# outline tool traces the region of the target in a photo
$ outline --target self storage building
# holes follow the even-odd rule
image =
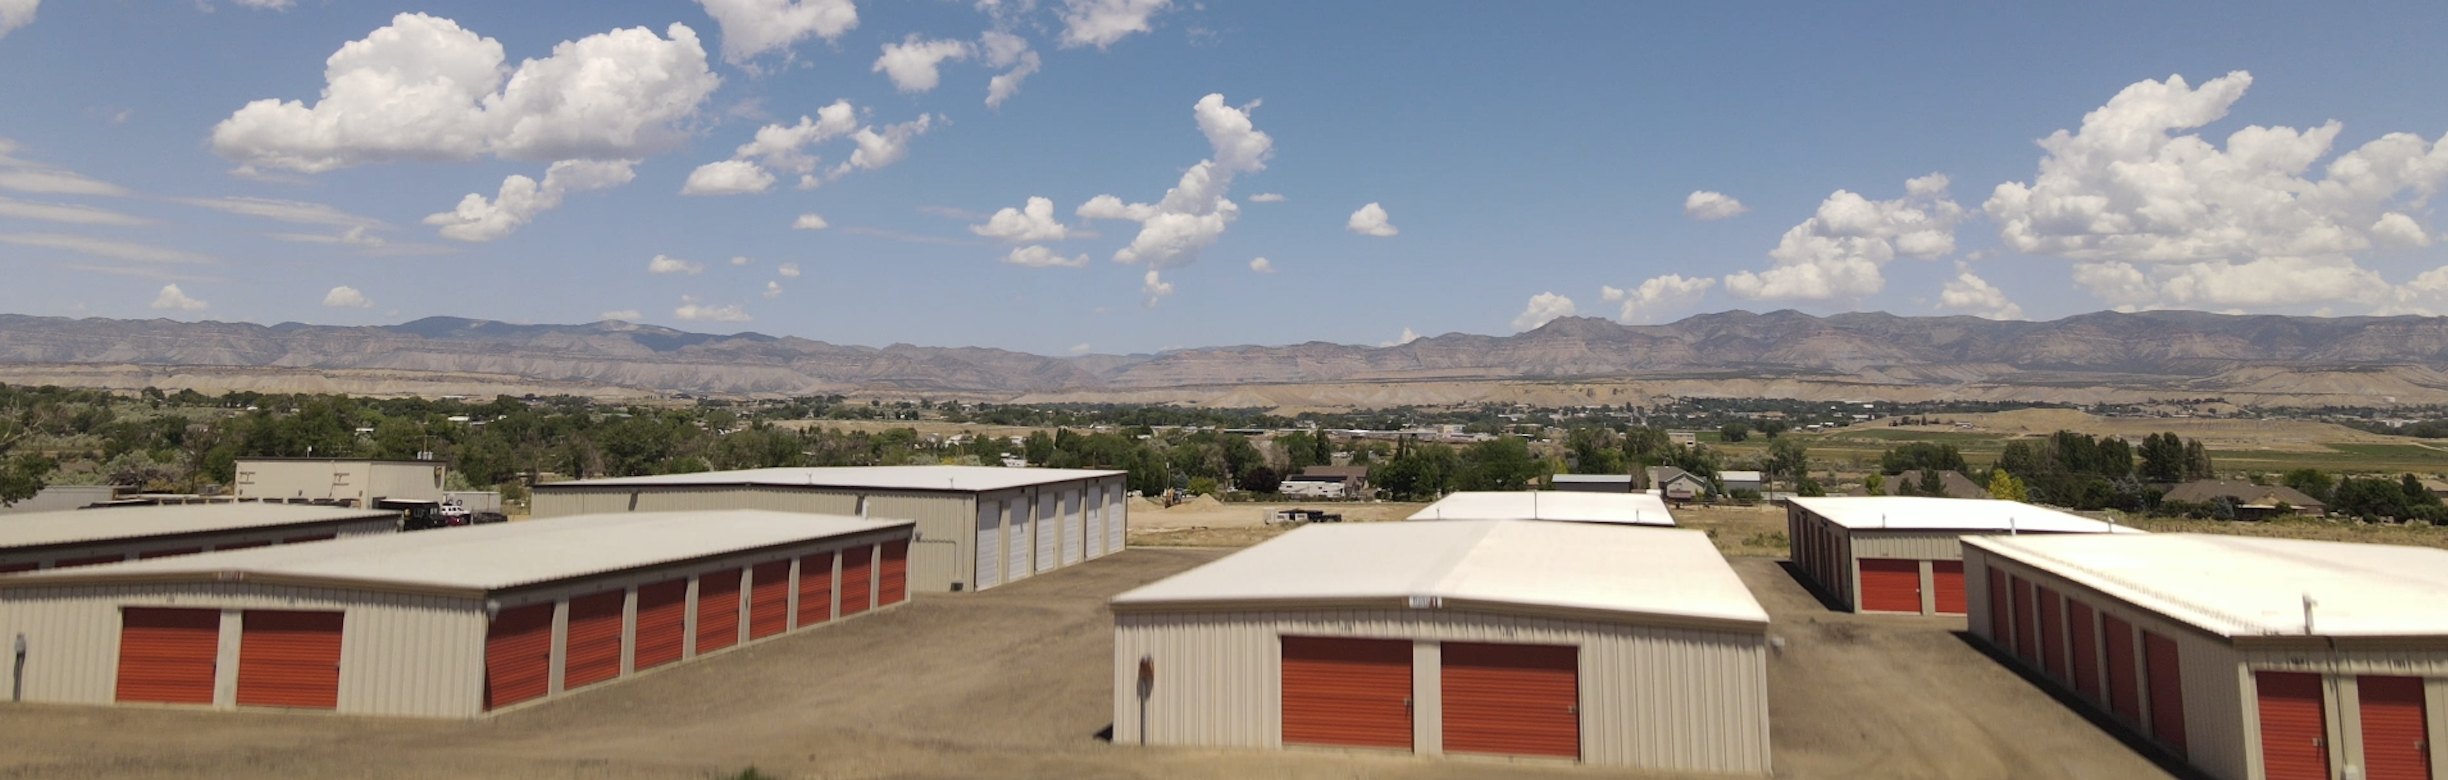
[[[1895,612],[1931,615],[1961,615],[1967,612],[1966,582],[1959,537],[1969,534],[2064,534],[2143,533],[2134,529],[2015,501],[1909,497],[1817,497],[1791,499],[1788,504],[1790,558],[1812,586],[1846,610],[1858,612]]]
[[[910,586],[921,592],[979,590],[1123,550],[1127,528],[1126,471],[944,466],[867,467],[776,468],[559,482],[537,485],[532,493],[534,518],[611,512],[728,509],[762,509],[910,520],[916,523]]]
[[[392,533],[399,531],[400,512],[318,505],[237,502],[207,504],[126,506],[14,514],[0,520],[0,573],[75,567],[242,548]]]
[[[0,636],[23,636],[25,655],[14,684],[27,701],[90,704],[133,703],[220,708],[274,707],[392,716],[472,717],[903,602],[911,523],[797,513],[734,510],[574,517],[241,550],[0,577]]]
[[[1640,493],[1611,493],[1564,491],[1467,491],[1450,494],[1409,516],[1408,520],[1534,520],[1670,527],[1676,526],[1675,519],[1662,499],[1655,495]]]
[[[2448,549],[2191,534],[1968,537],[1962,543],[1974,590],[1970,633],[2102,712],[2222,780],[2439,780],[2445,773],[2434,748],[2448,740]]]
[[[1309,526],[1111,600],[1115,623],[1115,742],[1123,744],[1384,750],[1430,755],[1487,755],[1685,772],[1764,774],[1770,769],[1765,612],[1702,532],[1532,521],[1448,521]]]

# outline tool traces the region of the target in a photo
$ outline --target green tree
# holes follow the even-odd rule
[[[1530,452],[1527,439],[1506,435],[1473,444],[1462,453],[1458,487],[1465,490],[1517,491],[1526,489],[1531,482],[1544,476],[1541,461]]]
[[[1792,438],[1777,438],[1770,442],[1763,466],[1771,479],[1796,480],[1799,489],[1798,481],[1806,477],[1809,466],[1808,450],[1799,440]]]
[[[1919,472],[1918,491],[1920,495],[1932,497],[1944,497],[1948,496],[1943,479],[1944,471],[1932,468],[1924,468]]]
[[[2024,485],[2017,477],[2003,469],[1992,469],[1987,489],[1993,498],[2011,501],[2025,501],[2029,498]]]
[[[1865,492],[1869,495],[1884,495],[1884,475],[1875,472],[1864,477],[1863,484]]]
[[[1725,424],[1720,429],[1720,440],[1729,443],[1738,443],[1746,440],[1751,430],[1750,426],[1745,422],[1737,420]]]
[[[1612,430],[1596,427],[1579,427],[1571,430],[1567,435],[1565,445],[1571,457],[1571,472],[1579,474],[1627,474],[1628,466],[1621,438]]]
[[[2186,445],[2182,438],[2173,433],[2158,433],[2146,436],[2139,449],[2140,463],[2140,477],[2146,482],[2171,483],[2185,481],[2189,463]]]
[[[2298,491],[2315,500],[2325,504],[2331,502],[2331,495],[2335,482],[2330,476],[2321,470],[2310,468],[2303,468],[2286,472],[2281,479],[2282,484]]]
[[[1962,471],[1967,470],[1967,465],[1959,450],[1954,445],[1923,442],[1912,442],[1891,447],[1881,455],[1881,471],[1891,475],[1914,470],[1941,470]]]

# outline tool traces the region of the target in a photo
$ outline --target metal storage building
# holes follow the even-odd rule
[[[1874,496],[1793,498],[1788,501],[1790,558],[1811,585],[1849,611],[1965,615],[1967,598],[1959,537],[1968,534],[2061,534],[2144,533],[2134,529],[2015,501]]]
[[[1470,754],[1534,758],[1683,772],[1766,774],[1770,768],[1765,612],[1702,532],[1527,520],[1312,525],[1111,600],[1115,618],[1114,741],[1121,744],[1392,750],[1426,755]]]
[[[2436,780],[2448,774],[2433,746],[2448,744],[2448,594],[2448,549],[2191,534],[2160,535],[1968,537],[1961,542],[1975,592],[1970,632],[2120,722],[2221,780]]]
[[[88,704],[145,703],[215,708],[274,707],[389,716],[471,717],[905,601],[910,522],[749,510],[574,517],[196,555],[0,577],[0,635],[23,636],[28,649],[16,683],[27,701]]]
[[[400,512],[316,505],[238,502],[209,504],[112,507],[17,514],[0,521],[0,573],[87,566],[150,558],[398,532]]]
[[[380,498],[437,501],[442,500],[447,466],[437,461],[328,458],[250,457],[237,459],[232,493],[241,498],[286,499],[312,499],[350,502],[356,507],[371,507]]]
[[[776,468],[559,482],[535,486],[532,499],[533,517],[542,518],[591,513],[724,509],[763,509],[912,520],[917,524],[909,586],[924,593],[982,589],[1123,550],[1127,528],[1126,471],[942,466],[864,467]]]
[[[1406,520],[1536,520],[1672,527],[1678,524],[1663,500],[1657,495],[1642,493],[1607,493],[1561,490],[1557,491],[1477,491],[1452,493],[1415,513]]]

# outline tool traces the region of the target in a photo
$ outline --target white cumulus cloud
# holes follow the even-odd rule
[[[1630,290],[1601,286],[1602,300],[1620,304],[1618,320],[1626,323],[1655,322],[1665,315],[1687,310],[1699,301],[1706,291],[1716,284],[1717,279],[1706,277],[1688,278],[1674,273],[1651,278]]]
[[[986,223],[968,227],[974,234],[1011,243],[1022,243],[1064,240],[1069,232],[1067,227],[1054,218],[1054,201],[1043,197],[1029,197],[1022,208],[1005,207],[993,214]]]
[[[1002,258],[1001,262],[1033,268],[1061,267],[1074,268],[1086,267],[1090,262],[1087,255],[1082,254],[1067,258],[1050,248],[1038,244],[1015,248]]]
[[[1693,192],[1688,196],[1684,205],[1684,212],[1687,217],[1704,221],[1720,220],[1739,215],[1748,211],[1748,207],[1735,198],[1718,192],[1702,190]]]
[[[829,223],[820,215],[810,213],[797,216],[791,225],[792,229],[805,230],[823,230],[829,228]]]
[[[208,308],[209,304],[205,301],[189,297],[175,284],[167,284],[160,291],[156,298],[149,304],[150,308],[162,310],[200,311]]]
[[[786,48],[811,36],[831,41],[859,24],[853,0],[698,0],[722,31],[724,59],[735,64],[743,64],[766,52]]]
[[[602,312],[599,316],[602,320],[613,320],[627,322],[633,322],[643,319],[642,312],[633,309],[615,310]]]
[[[1151,16],[1170,7],[1170,0],[1065,0],[1063,15],[1065,27],[1062,37],[1063,47],[1095,46],[1102,49],[1134,33],[1144,33],[1150,30],[1149,20]]]
[[[30,24],[34,21],[40,0],[0,0],[0,37],[4,37],[10,32]]]
[[[422,223],[438,227],[442,236],[460,241],[485,242],[507,237],[542,213],[558,207],[567,193],[603,189],[618,186],[633,179],[636,160],[565,160],[549,165],[542,183],[523,175],[512,175],[505,179],[496,197],[489,201],[479,193],[470,193],[451,211],[427,216]]]
[[[814,176],[821,159],[802,150],[808,147],[847,136],[859,128],[857,109],[846,100],[837,100],[819,109],[815,119],[802,115],[794,125],[770,124],[760,128],[752,141],[737,148],[733,160],[760,159],[765,167],[800,175],[799,188],[812,189],[821,182]]]
[[[988,66],[1009,69],[990,78],[988,95],[984,104],[994,109],[1016,94],[1027,78],[1042,67],[1041,55],[1032,50],[1027,40],[1017,35],[1001,31],[987,31],[982,35],[981,43]]]
[[[1264,274],[1274,274],[1276,270],[1271,262],[1266,257],[1258,257],[1249,262],[1249,268],[1254,272]]]
[[[1406,326],[1395,340],[1384,342],[1377,345],[1381,348],[1405,345],[1419,340],[1422,336]]]
[[[1937,309],[1961,311],[1985,318],[1996,320],[2017,320],[2025,318],[2021,307],[2010,300],[2002,290],[1978,276],[1966,264],[1958,263],[1958,276],[1944,283]]]
[[[1144,274],[1142,291],[1145,307],[1153,309],[1162,298],[1172,295],[1175,290],[1173,283],[1162,281],[1159,270],[1151,269]]]
[[[1194,107],[1194,117],[1215,154],[1191,167],[1157,203],[1125,203],[1113,195],[1098,195],[1075,211],[1080,218],[1139,221],[1141,228],[1131,243],[1112,256],[1119,263],[1145,263],[1156,269],[1184,266],[1197,261],[1200,251],[1213,244],[1239,215],[1239,206],[1225,197],[1237,175],[1262,171],[1272,152],[1272,137],[1256,129],[1247,112],[1256,107],[1236,108],[1226,105],[1221,94],[1207,94]],[[1163,294],[1151,294],[1151,301],[1172,290],[1166,282]]]
[[[1761,272],[1742,271],[1724,277],[1725,291],[1737,297],[1752,300],[1823,300],[1856,301],[1884,290],[1883,267],[1897,257],[1933,259],[1954,251],[1954,228],[1966,218],[1965,210],[1946,196],[1948,177],[1935,173],[1906,182],[1907,197],[1879,202],[1840,189],[1823,201],[1814,216],[1788,230],[1769,254],[1773,265]]]
[[[784,278],[797,278],[802,274],[799,265],[795,263],[783,263],[778,266],[777,270],[777,274]]]
[[[658,254],[651,259],[645,269],[651,274],[671,274],[675,273],[693,275],[700,273],[706,268],[703,264]]]
[[[469,31],[448,19],[406,12],[362,39],[345,44],[326,61],[326,86],[315,104],[267,98],[251,102],[214,127],[210,141],[216,153],[246,165],[313,173],[363,164],[407,160],[469,161],[484,155],[523,161],[634,159],[668,150],[687,138],[684,126],[721,82],[710,70],[695,32],[673,23],[662,37],[643,27],[615,30],[557,44],[551,55],[509,67],[502,44]]]
[[[1513,328],[1518,332],[1536,329],[1558,318],[1577,315],[1575,303],[1567,297],[1550,292],[1544,292],[1530,298],[1524,311],[1512,321]]]
[[[1371,202],[1354,212],[1347,221],[1347,230],[1358,234],[1377,237],[1391,237],[1399,234],[1399,229],[1390,223],[1388,214],[1379,203]]]
[[[933,90],[940,82],[940,64],[949,60],[965,60],[976,55],[976,48],[965,41],[947,39],[923,40],[917,33],[911,33],[900,43],[886,43],[882,45],[882,54],[872,65],[871,72],[885,73],[899,91],[905,93],[922,93]]]
[[[885,125],[881,131],[872,126],[861,128],[850,136],[856,147],[848,160],[834,168],[832,175],[837,178],[855,169],[873,170],[887,167],[906,158],[910,139],[927,132],[931,122],[931,115],[921,115],[918,119],[907,122]]]
[[[784,288],[776,281],[769,280],[762,295],[768,299],[773,299],[777,298],[783,294]]]
[[[683,195],[730,195],[762,193],[770,189],[775,182],[775,177],[753,162],[742,160],[726,160],[705,164],[692,171],[679,192]]]
[[[322,300],[322,305],[326,307],[367,309],[374,305],[360,290],[345,285],[332,288]]]
[[[692,296],[683,296],[681,305],[674,310],[674,317],[682,321],[745,322],[753,319],[742,304],[732,304],[720,306],[709,305]]]
[[[737,267],[750,265],[754,263],[754,259],[744,256],[734,256],[728,261],[730,265]]]
[[[1268,203],[1283,202],[1287,197],[1278,193],[1261,193],[1250,196],[1249,201],[1259,203]]]

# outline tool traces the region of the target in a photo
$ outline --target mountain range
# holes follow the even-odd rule
[[[1563,318],[1511,337],[1453,333],[1382,347],[1325,343],[1197,348],[1150,355],[1045,356],[991,348],[847,345],[755,333],[707,334],[615,321],[576,325],[527,325],[440,316],[387,326],[272,325],[0,315],[0,382],[400,393],[574,392],[601,395],[932,394],[990,399],[1221,402],[1256,387],[1410,387],[1567,385],[1633,387],[1636,395],[1755,395],[1868,400],[1929,397],[2121,400],[2225,396],[2240,403],[2365,405],[2448,403],[2448,318],[2406,316],[2331,318],[2168,311],[2095,313],[2042,322],[1851,313],[1823,317],[1790,311],[1706,313],[1665,325],[1626,325],[1596,318]],[[1473,392],[1421,394],[1417,402],[1469,402]],[[1266,405],[1304,407],[1297,398]]]

